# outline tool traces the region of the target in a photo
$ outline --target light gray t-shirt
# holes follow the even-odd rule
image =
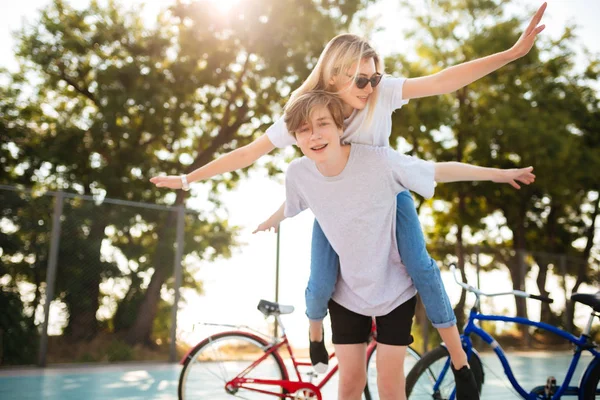
[[[324,233],[340,258],[340,273],[332,298],[341,305],[354,312],[369,316],[383,316],[417,294],[412,281],[400,259],[396,241],[396,195],[404,190],[409,189],[427,198],[433,197],[435,164],[413,157],[401,154],[388,147],[381,147],[353,144],[350,149],[349,159],[343,171],[335,177],[326,177],[319,172],[314,162],[306,157],[296,159],[290,164],[286,174],[286,198],[285,217],[292,217],[308,208],[312,210]]]
[[[393,111],[400,108],[409,101],[402,99],[402,88],[406,78],[394,78],[390,76],[384,76],[381,81],[377,89],[379,92],[377,100],[370,120],[367,119],[369,113],[370,103],[362,110],[354,110],[353,114],[344,120],[344,131],[342,137],[342,143],[355,143],[372,145],[377,146],[389,146],[389,138],[391,134],[392,122],[391,118]],[[283,117],[282,117],[267,129],[266,133],[271,142],[278,148],[283,148],[296,143],[295,138],[288,133]]]

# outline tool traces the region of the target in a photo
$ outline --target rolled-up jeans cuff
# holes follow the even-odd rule
[[[448,328],[456,325],[457,323],[457,322],[456,318],[452,320],[447,322],[439,323],[432,323],[433,327],[437,329],[444,328]]]
[[[324,314],[317,314],[316,316],[311,314],[309,314],[308,309],[306,313],[305,313],[307,317],[310,321],[323,321],[323,320],[327,315],[327,313],[326,310]]]

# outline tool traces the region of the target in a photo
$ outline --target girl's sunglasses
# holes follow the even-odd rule
[[[356,77],[355,79],[355,83],[357,87],[357,88],[362,89],[366,87],[368,83],[370,83],[372,88],[375,88],[380,82],[383,76],[379,73],[375,73],[371,78],[361,77]]]

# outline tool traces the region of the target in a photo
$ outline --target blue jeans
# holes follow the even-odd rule
[[[440,271],[436,263],[429,255],[425,246],[425,241],[412,196],[409,191],[405,190],[397,195],[396,216],[396,238],[401,259],[411,277],[425,307],[427,315],[434,327],[443,328],[456,325],[456,318],[441,279]],[[331,246],[316,219],[313,228],[311,256],[311,268],[309,280],[305,295],[308,318],[312,320],[322,320],[327,314],[327,304],[333,293],[339,272],[339,258]]]

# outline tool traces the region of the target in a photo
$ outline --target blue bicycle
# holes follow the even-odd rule
[[[570,299],[590,307],[590,317],[582,334],[578,337],[563,330],[545,323],[533,321],[525,318],[483,314],[479,312],[480,296],[490,297],[511,295],[550,303],[554,300],[547,297],[534,295],[521,291],[488,294],[459,280],[456,273],[456,268],[453,263],[450,268],[457,283],[463,288],[476,295],[476,302],[469,314],[468,322],[461,337],[479,387],[483,384],[484,378],[481,360],[472,345],[471,334],[479,336],[484,342],[491,346],[503,366],[505,374],[519,397],[529,400],[550,399],[555,400],[570,396],[581,400],[600,399],[600,355],[597,344],[593,342],[590,336],[591,327],[595,317],[600,317],[600,292],[593,294],[573,294]],[[536,387],[528,392],[519,384],[501,347],[491,335],[474,323],[478,321],[500,321],[535,327],[551,332],[565,339],[573,344],[574,352],[566,375],[561,385],[554,380],[550,378],[545,385]],[[407,376],[406,384],[407,396],[410,400],[422,399],[455,400],[455,387],[453,374],[450,370],[450,359],[446,349],[443,345],[423,355]],[[578,386],[571,386],[570,384],[583,351],[589,352],[593,356],[581,378]]]

